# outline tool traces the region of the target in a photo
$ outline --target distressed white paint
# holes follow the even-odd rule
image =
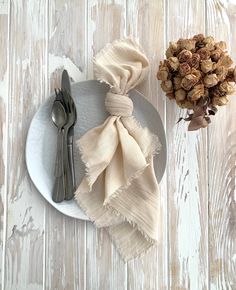
[[[0,95],[9,112],[0,116],[3,139],[7,139],[7,146],[0,152],[8,162],[9,171],[2,188],[6,188],[8,208],[3,220],[7,235],[0,234],[7,249],[2,257],[2,274],[6,283],[2,286],[2,290],[48,290],[55,289],[148,290],[221,290],[236,289],[236,250],[235,246],[236,178],[236,131],[234,119],[236,115],[236,102],[233,96],[230,105],[220,109],[209,128],[209,139],[205,130],[194,133],[187,133],[185,123],[175,124],[180,112],[173,103],[167,100],[161,90],[155,76],[159,60],[163,58],[164,48],[168,45],[168,41],[206,31],[220,39],[226,39],[231,49],[231,53],[236,63],[236,51],[235,46],[236,4],[234,0],[180,0],[78,0],[65,1],[59,0],[30,1],[16,0],[10,1],[11,9],[7,9],[8,1],[0,0],[0,20],[11,10],[10,28],[10,39],[6,44],[9,48],[8,66],[10,81],[8,88],[7,69],[2,72],[0,63]],[[78,221],[65,217],[46,204],[34,188],[26,173],[23,157],[24,144],[27,127],[33,114],[50,90],[59,84],[61,69],[66,68],[74,81],[81,81],[93,77],[93,57],[106,43],[129,34],[133,35],[139,40],[150,60],[151,65],[150,76],[139,89],[158,109],[166,126],[169,150],[169,162],[165,177],[162,182],[160,242],[157,248],[141,259],[136,259],[126,264],[122,261],[106,233],[102,230],[96,230],[92,224]],[[0,28],[0,34],[7,31],[7,20]],[[5,57],[6,52],[0,51],[0,56]]]
[[[0,3],[0,15],[8,14],[8,4],[9,0],[1,0]]]
[[[71,78],[76,82],[78,82],[84,80],[84,75],[81,71],[79,67],[75,64],[74,64],[70,58],[65,56],[57,56],[50,53],[49,54],[49,73],[50,75],[54,73],[57,69],[61,69],[63,68],[67,70]]]

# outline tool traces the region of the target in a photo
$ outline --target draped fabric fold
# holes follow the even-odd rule
[[[106,227],[106,228],[124,260],[128,260],[147,252],[158,240],[158,232],[160,208],[160,193],[153,166],[153,155],[159,152],[161,146],[157,136],[151,133],[147,128],[143,128],[132,115],[133,109],[133,103],[127,93],[139,84],[148,73],[149,65],[147,58],[138,44],[130,38],[122,39],[106,46],[94,59],[95,78],[110,85],[110,91],[106,94],[105,106],[110,115],[103,124],[86,132],[77,142],[86,170],[84,177],[76,192],[76,199],[81,208],[85,211],[90,220],[94,222],[97,227]]]

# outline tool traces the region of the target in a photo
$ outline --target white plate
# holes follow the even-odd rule
[[[51,110],[53,101],[56,96],[52,96],[41,106],[33,118],[28,133],[26,147],[26,162],[29,174],[33,182],[38,190],[48,202],[58,210],[64,214],[72,217],[88,221],[87,217],[74,200],[70,201],[65,201],[61,203],[54,203],[51,198],[54,181],[53,171],[55,162],[57,129],[53,124],[51,120]],[[109,114],[105,110],[104,103],[105,97],[108,90],[108,86],[97,81],[92,80],[73,84],[72,87],[72,93],[77,109],[78,119],[75,128],[75,136],[74,140],[76,140],[87,131],[92,128],[101,124]],[[157,134],[162,144],[162,148],[160,154],[155,157],[154,162],[156,172],[157,180],[160,181],[164,173],[166,164],[166,142],[164,128],[159,114],[153,106],[137,91],[131,91],[130,96],[134,104],[134,115],[143,126],[147,126],[152,132]],[[75,146],[74,151],[76,178],[77,184],[79,184],[84,174],[84,167],[78,151]]]

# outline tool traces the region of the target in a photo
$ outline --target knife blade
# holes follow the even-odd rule
[[[74,112],[75,118],[73,125],[69,128],[68,133],[67,145],[68,149],[68,155],[69,167],[71,171],[72,175],[72,181],[74,192],[76,188],[75,174],[74,163],[73,153],[74,151],[74,144],[73,146],[74,140],[74,126],[76,122],[77,118],[76,108],[73,100],[71,94],[71,88],[70,79],[67,70],[64,70],[62,74],[61,84],[62,94],[64,91],[64,97],[69,99],[69,103],[71,108]]]

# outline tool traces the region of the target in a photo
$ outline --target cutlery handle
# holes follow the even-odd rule
[[[62,176],[63,172],[63,134],[64,136],[63,131],[65,130],[58,130],[57,141],[57,150],[55,166],[54,173],[55,177],[57,177]]]
[[[64,167],[63,160],[63,130],[59,130],[58,132],[57,143],[57,152],[55,168],[55,173],[56,179],[54,185],[52,197],[52,200],[57,203],[61,202],[64,200],[65,196],[65,191],[64,180],[63,171]]]
[[[64,185],[64,181],[63,174],[62,176],[56,177],[56,178],[53,190],[52,200],[57,203],[61,202],[63,201],[65,197]]]
[[[63,141],[64,147],[64,172],[65,190],[65,200],[69,200],[73,199],[74,195],[73,181],[72,176],[72,172],[69,161],[69,152],[67,144],[68,142],[68,129],[65,129],[64,136],[64,143]]]
[[[69,162],[72,173],[72,180],[74,192],[76,189],[75,172],[74,162],[73,153],[74,151],[73,136],[68,136],[68,144],[69,158]]]

